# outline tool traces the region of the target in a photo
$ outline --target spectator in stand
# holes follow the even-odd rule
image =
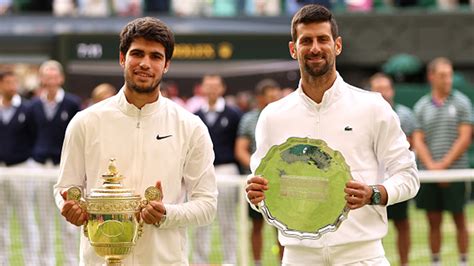
[[[194,87],[193,92],[193,96],[186,101],[186,109],[191,112],[194,113],[198,111],[205,103],[207,99],[204,96],[202,92],[202,88],[201,84],[196,84]]]
[[[278,83],[271,79],[263,79],[256,85],[255,92],[257,103],[257,108],[244,114],[239,124],[235,149],[235,156],[240,165],[243,169],[243,174],[250,174],[250,157],[255,151],[255,130],[258,118],[261,112],[266,105],[279,99],[282,97],[281,89]],[[252,221],[252,226],[251,239],[253,258],[255,266],[261,266],[262,264],[261,257],[263,245],[263,238],[262,231],[264,223],[262,215],[251,208],[248,208],[250,217]],[[280,245],[280,260],[283,253],[283,249]]]
[[[33,190],[33,181],[23,178],[12,180],[8,180],[0,179],[0,265],[10,265],[9,258],[11,254],[10,242],[11,236],[10,227],[10,223],[13,212],[16,212],[17,219],[20,224],[23,250],[23,255],[22,260],[24,265],[34,265],[38,263],[39,254],[38,249],[39,241],[36,237],[38,233],[37,225],[35,217],[35,213],[30,206],[34,206],[33,194],[32,191],[25,191],[25,187],[29,190]],[[27,160],[30,158],[33,144],[33,135],[27,124],[27,114],[28,102],[18,94],[18,83],[17,78],[11,70],[4,72],[0,72],[0,148],[0,167],[26,167],[28,164]]]
[[[94,104],[113,96],[117,93],[117,89],[112,85],[108,83],[103,83],[101,84],[100,84],[94,88],[91,94],[91,104]]]
[[[276,16],[280,15],[281,9],[281,1],[277,0],[247,0],[246,3],[246,14],[250,16]]]
[[[375,73],[370,79],[370,89],[375,92],[379,92],[382,96],[392,107],[398,115],[403,132],[404,132],[411,147],[413,146],[412,141],[412,135],[416,127],[416,121],[413,112],[407,107],[403,105],[394,103],[394,99],[395,91],[393,87],[393,82],[391,78],[385,74],[381,73]],[[408,201],[404,201],[387,207],[387,218],[393,220],[398,234],[397,239],[397,245],[400,263],[401,266],[407,266],[409,262],[409,254],[411,242],[410,235],[410,226],[408,216]],[[385,169],[381,169],[381,176],[385,175]]]
[[[66,92],[62,87],[64,80],[64,74],[63,69],[60,63],[52,59],[41,64],[39,71],[39,77],[43,93],[38,97],[33,99],[28,114],[31,118],[30,125],[35,135],[35,143],[32,153],[32,157],[37,168],[57,168],[59,164],[62,146],[67,125],[73,117],[80,109],[80,99],[76,96]],[[35,201],[39,204],[39,211],[42,217],[39,219],[40,237],[40,259],[42,265],[55,265],[56,262],[54,244],[54,235],[50,232],[55,232],[55,220],[50,217],[55,217],[56,212],[52,189],[53,183],[39,180]],[[78,244],[79,230],[75,227],[60,218],[61,234],[66,265],[78,265],[78,259],[79,251]]]
[[[0,0],[0,15],[9,14],[11,12],[12,8],[12,0]]]
[[[140,0],[113,0],[114,13],[119,16],[137,16],[141,15],[142,11],[142,1]]]
[[[145,12],[150,13],[163,13],[168,14],[170,11],[170,1],[172,0],[145,0],[145,4],[144,2],[145,8]]]
[[[163,93],[164,97],[167,97],[168,98],[182,107],[185,107],[185,103],[179,96],[179,91],[178,86],[176,83],[172,82],[163,82],[161,85],[161,92]]]
[[[284,88],[282,90],[282,97],[284,97],[292,93],[293,91],[294,93],[294,88],[288,87]]]
[[[215,156],[214,166],[217,178],[223,178],[219,175],[239,175],[239,169],[234,154],[234,149],[238,126],[241,117],[241,113],[238,109],[231,106],[226,103],[223,97],[225,90],[225,86],[224,81],[221,76],[214,74],[204,75],[201,85],[204,93],[207,98],[206,104],[196,113],[202,120],[208,128],[213,144]],[[238,192],[238,188],[226,185],[218,184],[218,193],[217,216],[219,221],[221,244],[223,251],[223,264],[230,264],[237,265],[237,260],[236,254],[237,248],[237,236],[236,219],[235,215],[237,206]],[[197,227],[194,244],[193,262],[199,264],[209,263],[209,255],[211,239],[211,226]]]
[[[53,0],[53,14],[56,16],[72,16],[76,15],[77,10],[76,9],[76,3],[72,0]]]
[[[242,113],[245,113],[253,109],[254,104],[253,100],[254,96],[252,92],[247,90],[243,91],[240,91],[236,94],[235,101],[236,106],[239,108]]]
[[[413,135],[414,146],[420,162],[418,168],[429,170],[460,169],[469,168],[467,150],[471,141],[471,132],[473,123],[472,104],[468,97],[453,88],[453,67],[450,59],[439,57],[430,62],[427,67],[427,77],[431,87],[431,92],[420,99],[414,106],[414,110],[418,125]],[[432,265],[441,265],[440,257],[441,243],[441,225],[444,211],[450,212],[456,225],[458,250],[460,254],[459,266],[468,266],[468,258],[469,238],[465,214],[465,205],[468,198],[466,182],[441,182],[439,183],[423,183],[416,198],[417,207],[425,210],[429,223],[429,237],[432,260]]]
[[[329,9],[332,7],[331,0],[287,0],[286,2],[286,6],[287,14],[292,15],[294,15],[299,9],[305,5],[312,4],[318,4],[324,6]]]
[[[21,0],[23,1],[19,1],[15,4],[18,4],[18,9],[22,11],[20,12],[33,13],[47,13],[48,15],[52,14],[53,8],[53,4],[54,0]]]
[[[76,0],[78,14],[82,16],[101,17],[106,17],[110,16],[112,10],[111,5],[110,7],[111,2],[107,0]]]

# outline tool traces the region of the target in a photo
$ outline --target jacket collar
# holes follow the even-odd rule
[[[131,104],[128,102],[124,93],[125,88],[123,86],[114,98],[115,97],[118,104],[119,109],[124,113],[127,115],[134,116],[147,116],[152,114],[158,111],[163,106],[165,101],[160,91],[157,101],[145,105],[140,109],[135,106],[136,105]]]
[[[342,95],[343,86],[345,85],[344,81],[337,71],[337,77],[333,84],[328,90],[324,92],[322,100],[319,104],[313,101],[309,96],[305,94],[302,88],[302,84],[301,79],[298,86],[296,92],[302,99],[305,105],[309,108],[318,110],[322,108],[322,109],[326,109]]]

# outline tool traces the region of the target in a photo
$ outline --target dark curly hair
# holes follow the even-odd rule
[[[149,41],[154,41],[159,43],[163,45],[165,49],[165,53],[166,61],[170,61],[173,54],[175,41],[173,32],[171,30],[165,23],[158,19],[153,17],[143,17],[135,19],[127,24],[123,29],[120,34],[120,44],[119,48],[121,53],[125,55],[128,51],[133,41],[138,38],[143,38]]]

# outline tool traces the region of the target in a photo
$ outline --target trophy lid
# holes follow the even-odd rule
[[[115,164],[116,159],[114,158],[109,159],[108,171],[101,176],[105,180],[100,188],[92,189],[90,194],[89,194],[88,198],[128,198],[140,198],[140,195],[135,195],[133,189],[124,188],[121,181],[124,177],[120,174],[118,172],[117,168]]]

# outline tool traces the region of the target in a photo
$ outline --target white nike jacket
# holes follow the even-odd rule
[[[117,95],[90,107],[78,113],[68,126],[62,150],[59,179],[54,189],[57,204],[60,209],[64,203],[59,192],[73,185],[82,187],[88,195],[93,188],[100,187],[103,181],[100,176],[106,171],[110,158],[115,158],[118,170],[125,178],[122,182],[125,187],[134,189],[136,194],[143,195],[146,188],[153,185],[161,179],[165,205],[167,212],[167,218],[160,228],[145,224],[143,235],[138,240],[133,252],[124,261],[124,265],[188,265],[188,259],[186,230],[189,225],[199,226],[211,223],[215,216],[217,201],[217,190],[213,164],[214,156],[211,140],[207,129],[200,119],[161,95],[158,100],[139,109],[128,103],[122,89]],[[85,237],[81,235],[81,265],[102,265],[105,261],[96,255]]]

